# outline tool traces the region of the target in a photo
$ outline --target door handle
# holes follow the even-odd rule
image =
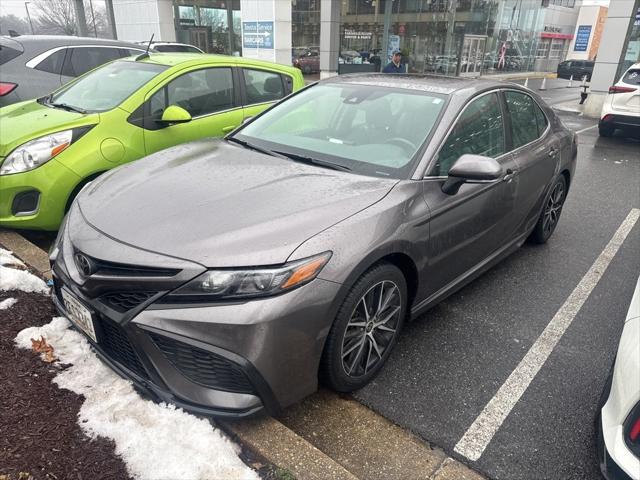
[[[227,126],[222,128],[222,132],[225,133],[226,133],[230,132],[236,128],[238,127],[234,125],[231,126]]]
[[[511,169],[507,169],[506,172],[506,174],[504,175],[502,180],[505,182],[509,182],[510,181],[516,176],[517,173],[518,172]]]
[[[558,150],[554,147],[551,147],[551,148],[548,153],[549,158],[550,157],[554,157],[558,154]]]

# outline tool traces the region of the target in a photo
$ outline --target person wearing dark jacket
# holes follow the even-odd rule
[[[404,65],[401,64],[402,55],[399,50],[393,50],[392,61],[387,64],[384,68],[382,72],[390,74],[398,74],[405,73]]]

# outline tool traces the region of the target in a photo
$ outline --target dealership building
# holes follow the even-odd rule
[[[602,28],[602,10],[592,10],[598,14],[583,13],[581,22],[590,22],[591,28],[576,29],[581,9],[575,0],[113,0],[118,39],[140,41],[155,35],[155,40],[172,41],[194,44],[206,51],[264,59],[290,65],[295,58],[304,58],[305,72],[322,71],[323,76],[337,73],[378,71],[387,61],[392,50],[401,50],[407,72],[473,76],[508,72],[555,71],[558,62],[570,57],[579,33],[577,56],[583,54],[582,47],[591,52],[591,35]]]

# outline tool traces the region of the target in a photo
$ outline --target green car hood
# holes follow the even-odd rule
[[[0,108],[0,157],[4,157],[17,147],[29,141],[45,135],[77,127],[96,124],[100,118],[98,114],[82,114],[45,106],[40,104],[34,100],[30,100]]]

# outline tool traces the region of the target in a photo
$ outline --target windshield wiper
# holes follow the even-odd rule
[[[57,108],[61,108],[68,111],[71,111],[83,114],[86,114],[87,112],[86,110],[64,103],[45,103],[48,105]]]
[[[233,137],[227,137],[226,140],[237,144],[249,149],[271,156],[279,157],[284,158],[286,157],[283,155],[265,148],[260,147],[243,140]]]
[[[351,171],[352,169],[346,166],[326,161],[303,155],[292,153],[286,152],[277,151],[273,152],[299,162],[310,164],[330,169],[342,171]]]

